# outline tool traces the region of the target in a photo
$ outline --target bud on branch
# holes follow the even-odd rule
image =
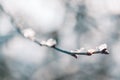
[[[27,38],[33,41],[35,40],[35,35],[36,33],[30,28],[26,29],[25,29],[21,32],[25,38]]]
[[[47,41],[42,41],[40,42],[41,46],[43,46],[52,47],[56,45],[56,40],[52,39],[48,39]]]

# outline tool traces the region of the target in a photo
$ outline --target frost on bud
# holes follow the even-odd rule
[[[107,45],[105,44],[103,44],[99,46],[98,49],[104,54],[109,54],[109,51],[107,49]]]
[[[22,32],[25,38],[27,38],[33,41],[35,40],[35,33],[31,28],[27,28],[28,29],[24,29]]]
[[[52,47],[56,45],[56,40],[52,39],[48,39],[47,41],[42,41],[39,43],[43,46]]]
[[[97,50],[93,49],[89,49],[88,51],[88,55],[91,55]]]
[[[107,45],[105,44],[100,45],[98,48],[101,52],[103,49],[107,49]]]
[[[91,53],[95,52],[95,49],[89,49],[88,52]]]
[[[83,51],[85,49],[83,48],[79,48],[81,49],[72,50],[69,52],[75,53],[79,53]]]

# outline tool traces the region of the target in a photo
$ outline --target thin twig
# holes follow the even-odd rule
[[[52,48],[56,50],[65,54],[67,54],[73,56],[75,58],[77,58],[77,55],[86,55],[91,56],[93,54],[109,54],[108,50],[107,49],[107,45],[105,44],[99,46],[99,50],[91,49],[90,49],[85,52],[79,51],[81,50],[76,50],[70,51],[64,50],[60,48],[56,47],[56,43],[57,45],[56,40],[52,39],[48,39],[47,41],[43,41],[39,42],[35,37],[35,32],[31,29],[26,29],[22,31],[19,29],[17,29],[20,34],[26,38],[32,40],[33,41],[37,44],[41,46],[48,46],[46,47]]]
[[[41,46],[46,46],[50,48],[52,48],[56,50],[65,54],[67,54],[73,56],[75,58],[77,58],[77,55],[86,55],[91,56],[93,54],[109,54],[108,49],[107,51],[107,46],[108,45],[104,44],[100,46],[99,45],[99,50],[91,49],[85,52],[79,51],[81,50],[75,51],[77,50],[70,51],[64,50],[60,48],[56,47],[56,41],[53,39],[48,39],[47,41],[43,41],[39,42],[36,38],[35,40],[35,32],[31,29],[24,30],[22,31],[19,29],[17,29],[20,34],[24,37],[31,40],[37,44]]]
[[[62,49],[55,46],[50,47],[56,50],[65,54],[67,54],[73,56],[75,58],[77,58],[77,55],[88,55],[89,56],[93,54],[109,54],[106,50],[108,49],[104,49],[101,51],[96,51],[92,52],[92,54],[89,52],[80,52],[78,53],[72,52],[65,50]],[[40,41],[35,40],[34,42],[41,46],[43,45],[39,42]]]

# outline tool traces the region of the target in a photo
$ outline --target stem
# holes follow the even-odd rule
[[[80,52],[78,53],[72,52],[65,50],[62,49],[55,46],[50,47],[60,52],[73,56],[75,58],[77,58],[77,55],[88,55],[89,56],[93,54],[99,54],[100,53],[104,54],[108,54],[110,53],[106,50],[108,49],[104,49],[101,51],[96,51],[92,53],[88,52]],[[34,42],[39,45],[42,46],[42,45],[39,41],[35,39]],[[21,32],[21,31],[18,27],[17,30],[21,35],[22,34],[22,37],[23,35]],[[47,47],[48,47],[48,46],[47,45]]]
[[[34,41],[34,42],[41,46],[42,46],[39,41],[35,40]]]
[[[76,54],[74,54],[71,52],[58,48],[55,46],[52,47],[52,48],[63,53],[73,56],[75,58],[77,58]]]
[[[93,54],[100,54],[98,53],[106,54],[105,50],[101,51],[96,51],[91,54],[89,52],[85,52],[75,53],[65,50],[62,49],[55,46],[50,47],[60,52],[73,56],[75,58],[77,58],[77,55],[88,55],[89,56]],[[39,42],[40,41],[35,40],[34,42],[41,46],[43,45]]]

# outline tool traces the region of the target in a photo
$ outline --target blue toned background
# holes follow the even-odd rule
[[[120,0],[0,0],[0,80],[120,80],[120,61],[119,63],[120,57],[120,53],[119,55],[120,49],[120,26],[119,28],[120,22]],[[46,47],[42,47],[31,41],[22,37],[16,29],[18,27],[22,29],[31,28],[36,32],[36,37],[40,40],[45,40],[51,38],[57,39],[57,45],[63,49],[70,50],[79,49],[82,47],[87,48],[85,49],[95,48],[101,44],[105,43],[108,44],[108,48],[110,52],[110,55],[101,55],[83,56],[79,56],[78,59],[75,59],[69,55],[63,54],[52,49]]]

